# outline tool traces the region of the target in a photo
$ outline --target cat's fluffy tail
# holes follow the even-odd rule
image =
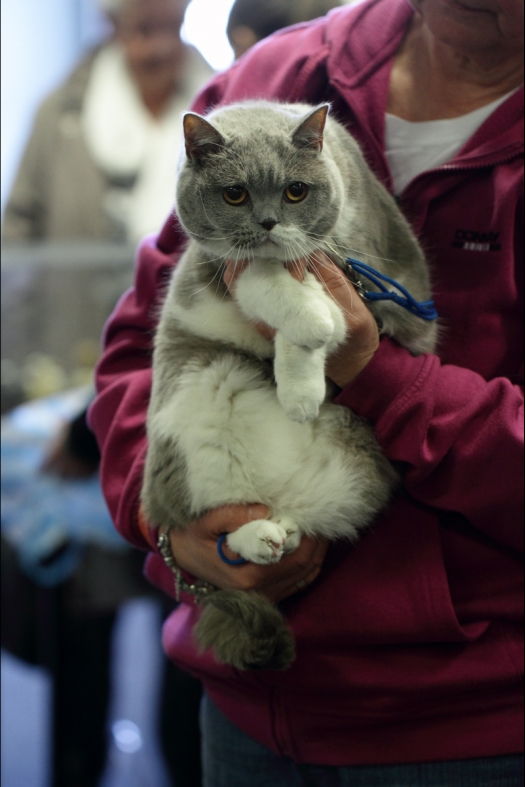
[[[253,591],[216,591],[205,600],[202,615],[195,629],[195,636],[201,649],[213,648],[217,660],[242,670],[253,669],[267,669],[278,670],[287,668],[295,658],[295,647],[292,633],[278,609],[268,601]]]

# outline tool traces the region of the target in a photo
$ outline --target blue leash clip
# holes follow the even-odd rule
[[[351,274],[350,279],[362,297],[370,301],[390,300],[401,306],[411,313],[427,321],[435,320],[438,316],[432,300],[419,302],[399,283],[364,263],[350,257],[345,260],[346,272]],[[380,292],[365,290],[364,285],[354,274],[358,274],[365,277],[379,288]],[[401,294],[387,289],[382,282],[386,282],[397,289]]]
[[[217,549],[219,556],[223,562],[229,565],[234,566],[242,565],[248,562],[247,560],[241,557],[237,559],[231,559],[226,556],[223,550],[223,545],[224,541],[228,534],[229,533],[224,533],[219,536],[217,543]]]

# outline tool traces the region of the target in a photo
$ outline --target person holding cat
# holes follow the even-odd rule
[[[517,785],[522,783],[522,595],[523,329],[521,260],[523,255],[523,4],[517,0],[368,0],[273,36],[212,81],[192,106],[200,116],[248,98],[318,106],[329,100],[332,113],[356,139],[376,176],[396,199],[424,248],[431,265],[434,302],[441,318],[437,350],[415,355],[379,331],[368,307],[339,268],[326,257],[310,268],[344,311],[348,326],[345,343],[327,360],[326,375],[336,387],[335,401],[368,421],[385,456],[400,470],[402,485],[368,531],[353,545],[303,537],[299,547],[271,565],[229,565],[218,555],[217,539],[269,514],[257,499],[210,511],[185,529],[171,529],[163,541],[140,508],[147,445],[146,413],[151,391],[151,340],[166,282],[188,241],[179,223],[171,216],[157,239],[141,244],[135,288],[124,296],[107,326],[105,351],[97,372],[98,395],[89,416],[102,450],[102,484],[118,530],[140,549],[150,552],[145,569],[152,582],[184,601],[164,626],[164,648],[172,660],[203,680],[207,695],[202,710],[205,787],[264,785]],[[279,604],[295,637],[296,658],[287,670],[239,670],[216,660],[210,650],[199,652],[191,633],[201,614],[193,594],[204,582],[225,590],[254,591]],[[235,298],[244,267],[233,260],[222,277]],[[243,201],[246,196],[225,182],[229,199]],[[224,557],[236,558],[224,545]]]

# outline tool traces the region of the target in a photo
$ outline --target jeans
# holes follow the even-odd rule
[[[523,787],[523,756],[512,755],[465,760],[402,765],[337,767],[333,766],[299,765],[287,758],[278,756],[242,732],[225,717],[205,695],[201,707],[202,748],[203,756],[203,787]]]

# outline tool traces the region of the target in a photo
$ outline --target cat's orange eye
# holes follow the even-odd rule
[[[299,182],[294,182],[287,187],[284,192],[284,196],[287,201],[292,203],[296,203],[302,201],[306,196],[308,192],[308,188],[306,184]]]
[[[232,187],[228,187],[223,190],[223,198],[228,204],[237,206],[243,204],[247,200],[248,196],[248,192],[244,187],[238,186],[234,186]]]

